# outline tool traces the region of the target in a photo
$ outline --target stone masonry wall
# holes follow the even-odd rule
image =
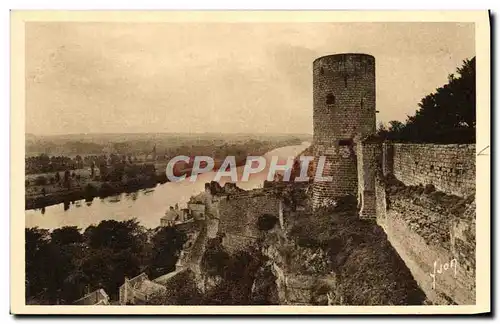
[[[279,220],[280,199],[267,192],[257,193],[258,190],[241,195],[229,197],[219,202],[219,228],[218,233],[226,235],[223,241],[224,247],[231,251],[235,251],[243,249],[250,243],[256,240],[259,236],[259,230],[257,226],[257,222],[259,217],[265,214],[269,214],[274,216]]]
[[[377,222],[385,231],[391,244],[407,265],[416,281],[432,303],[439,304],[457,304],[466,305],[475,304],[475,254],[476,250],[475,227],[475,201],[466,206],[462,214],[452,213],[450,205],[443,202],[447,199],[453,199],[458,204],[469,203],[470,199],[461,199],[475,194],[475,145],[466,145],[400,144],[384,143],[382,149],[382,164],[375,181]],[[404,186],[395,192],[387,188],[384,179],[389,179],[392,175],[407,186],[412,186],[433,184],[441,196],[441,200],[434,200],[427,194],[416,196],[404,196]]]
[[[380,170],[381,157],[382,153],[381,143],[374,143],[365,142],[361,143],[358,143],[357,148],[358,172],[358,204],[360,208],[359,217],[366,219],[375,219],[377,214],[376,209],[377,205],[376,196],[376,190],[375,185],[376,181],[376,177]]]
[[[468,292],[463,300],[466,303],[468,299],[473,300],[475,293],[476,264],[475,260],[476,248],[476,224],[475,220],[476,214],[476,203],[474,202],[468,206],[463,215],[452,220],[451,224],[450,233],[451,252],[456,260],[460,260],[457,279],[458,284]]]
[[[339,140],[353,138],[357,135],[367,135],[375,133],[375,60],[373,56],[364,54],[340,54],[321,57],[313,61],[313,110],[314,144],[325,144],[330,146]]]
[[[443,216],[427,208],[415,205],[409,200],[401,200],[399,201],[391,201],[391,206],[386,213],[386,218],[381,225],[387,234],[389,240],[408,267],[421,288],[426,294],[429,300],[435,304],[453,304],[470,305],[475,304],[475,237],[470,235],[473,224],[472,218],[457,220],[450,220],[445,227],[432,226],[432,220]],[[419,215],[409,220],[408,215]],[[475,206],[467,209],[475,210]],[[464,234],[467,230],[469,234]]]
[[[328,176],[332,177],[332,181],[317,181],[315,180],[312,186],[312,198],[313,208],[324,206],[328,206],[335,198],[341,197],[347,195],[356,195],[357,191],[357,169],[356,154],[348,151],[342,151],[333,155],[327,155],[324,153],[317,153],[315,160],[318,160],[321,155],[326,156],[326,162],[323,171],[322,176]]]
[[[437,189],[446,193],[465,197],[475,193],[475,144],[469,144],[434,145],[429,144],[385,144],[384,152],[389,152],[392,154],[387,154],[384,165],[391,166],[390,160],[392,155],[392,162],[393,172],[397,179],[408,185],[429,184],[433,184]],[[393,152],[386,146],[391,145],[393,148]]]

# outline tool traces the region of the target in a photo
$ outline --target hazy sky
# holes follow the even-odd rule
[[[249,132],[312,133],[312,60],[323,55],[346,52],[360,52],[374,55],[376,60],[377,121],[402,120],[414,113],[421,98],[447,82],[447,77],[467,58],[474,56],[474,25],[449,23],[232,23],[133,23],[28,23],[26,29],[26,132],[37,134],[140,132]]]

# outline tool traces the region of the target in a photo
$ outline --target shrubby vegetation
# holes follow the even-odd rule
[[[258,276],[262,277],[261,269],[265,266],[267,259],[256,246],[250,246],[244,250],[231,254],[223,248],[221,238],[216,238],[209,241],[204,255],[202,259],[202,271],[212,278],[219,278],[216,284],[207,291],[204,297],[203,305],[231,305],[274,304],[272,287],[266,287],[257,291],[252,290]],[[275,278],[271,273],[267,273],[268,278],[273,284]]]
[[[335,208],[321,210],[315,215],[299,215],[290,231],[290,235],[298,246],[311,249],[321,248],[326,254],[330,269],[336,273],[338,279],[337,294],[342,297],[342,301],[337,303],[344,305],[410,305],[423,304],[426,295],[421,291],[404,262],[390,244],[383,230],[373,222],[359,219],[356,214],[356,197],[346,196]],[[302,262],[302,260],[295,260],[295,262]]]
[[[378,134],[385,139],[398,142],[433,143],[475,143],[476,109],[475,57],[464,61],[462,66],[457,69],[457,75],[451,74],[447,83],[422,99],[419,104],[419,108],[414,116],[409,116],[405,122],[395,121],[390,121],[388,126],[383,124],[379,125]]]
[[[36,228],[29,228],[25,229],[26,241],[26,297],[27,303],[40,304],[69,304],[89,292],[102,288],[109,294],[112,299],[116,300],[119,286],[124,283],[124,276],[133,277],[145,271],[152,278],[175,270],[175,264],[182,246],[187,239],[186,234],[170,227],[159,227],[150,231],[144,228],[135,220],[122,221],[106,220],[95,226],[90,226],[82,233],[80,229],[74,226],[58,228],[50,232],[44,229]]]
[[[277,304],[276,296],[275,278],[269,269],[265,267],[266,258],[262,255],[256,247],[249,246],[246,250],[233,254],[225,250],[221,243],[221,237],[208,240],[201,262],[201,269],[206,281],[202,283],[206,289],[203,294],[196,284],[194,274],[189,270],[173,278],[168,284],[168,290],[147,301],[151,305],[258,305]]]

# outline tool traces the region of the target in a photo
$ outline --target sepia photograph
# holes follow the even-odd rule
[[[12,311],[17,314],[169,314],[278,313],[285,314],[411,313],[479,313],[490,312],[490,162],[489,158],[490,92],[489,20],[488,11],[448,12],[151,12],[12,12],[12,145],[20,149],[11,156],[11,233]]]

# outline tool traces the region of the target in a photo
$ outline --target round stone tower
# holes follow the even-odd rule
[[[313,142],[316,165],[322,155],[326,158],[322,176],[332,176],[332,181],[314,181],[312,195],[314,208],[330,204],[338,197],[350,194],[356,196],[358,192],[358,184],[356,146],[360,139],[376,132],[375,87],[375,60],[373,56],[365,54],[348,54],[324,55],[313,62],[313,125],[314,131]]]

